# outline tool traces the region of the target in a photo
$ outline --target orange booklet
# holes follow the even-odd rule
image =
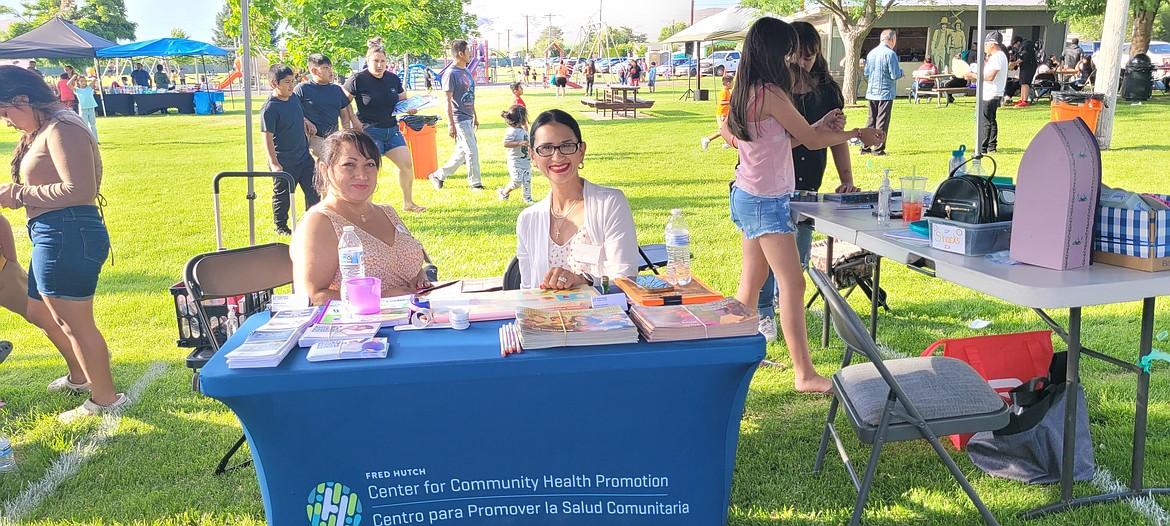
[[[632,280],[628,278],[615,278],[614,283],[624,291],[632,303],[644,306],[652,306],[706,303],[722,299],[724,296],[693,276],[691,280],[686,286],[675,286],[668,290],[660,291],[650,291],[639,286]]]

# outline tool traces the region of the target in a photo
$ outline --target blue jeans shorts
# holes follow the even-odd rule
[[[775,197],[758,197],[733,186],[730,197],[731,219],[738,228],[745,233],[748,239],[754,239],[766,234],[791,234],[795,232],[796,226],[793,220],[789,196]]]
[[[398,128],[383,128],[371,126],[365,126],[364,130],[374,141],[378,146],[381,154],[383,155],[387,152],[396,148],[406,146],[405,138]]]
[[[38,300],[47,297],[81,301],[92,298],[95,292],[100,271],[110,252],[110,239],[97,206],[83,205],[50,211],[29,219],[27,227],[32,245],[30,265],[28,276],[28,297]]]

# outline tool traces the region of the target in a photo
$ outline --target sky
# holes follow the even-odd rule
[[[531,15],[529,22],[530,37],[535,38],[549,21],[548,14],[552,14],[552,24],[561,28],[569,42],[575,42],[582,26],[600,18],[609,26],[631,26],[635,31],[646,34],[651,41],[656,40],[660,29],[674,21],[687,21],[690,17],[691,0],[574,0],[555,2],[544,0],[472,0],[468,11],[479,16],[481,35],[495,47],[498,33],[499,47],[507,47],[506,38],[507,30],[511,29],[513,50],[524,47],[525,15]],[[182,28],[195,40],[210,42],[216,13],[221,9],[223,0],[124,0],[130,20],[138,24],[136,34],[139,41],[169,36],[172,28]],[[694,0],[696,10],[737,5],[739,0]],[[0,0],[0,4],[19,9],[20,0]]]

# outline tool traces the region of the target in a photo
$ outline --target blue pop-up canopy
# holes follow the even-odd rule
[[[104,58],[159,57],[166,56],[224,56],[228,54],[228,50],[206,43],[182,38],[161,38],[111,47],[98,51],[96,56]]]

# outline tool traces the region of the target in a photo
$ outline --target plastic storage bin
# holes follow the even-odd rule
[[[184,283],[179,282],[169,288],[174,300],[179,336],[176,343],[179,347],[194,348],[211,347],[210,334],[214,334],[217,341],[221,345],[227,340],[226,327],[229,303],[237,305],[240,316],[244,318],[267,308],[273,291],[267,290],[227,299],[209,300],[204,303],[212,326],[209,330],[204,330],[198,316],[192,297],[188,294]]]
[[[1091,132],[1095,134],[1100,111],[1103,107],[1103,94],[1084,92],[1072,92],[1063,91],[1053,93],[1051,107],[1050,122],[1056,122],[1070,120],[1079,117],[1087,124]]]
[[[930,247],[937,249],[967,255],[984,255],[989,253],[1007,249],[1010,243],[1012,221],[1007,221],[994,223],[978,224],[965,223],[932,217],[927,217],[930,229]]]

